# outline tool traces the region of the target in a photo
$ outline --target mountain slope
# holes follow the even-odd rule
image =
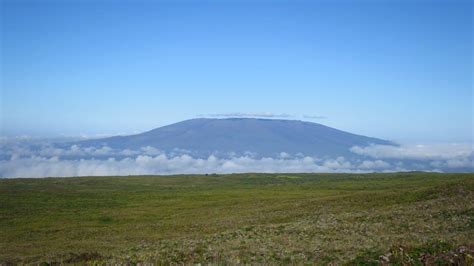
[[[137,135],[121,136],[79,142],[81,146],[97,146],[106,145],[112,148],[121,149],[138,149],[142,147],[151,146],[167,152],[171,152],[176,149],[187,150],[194,156],[205,157],[216,153],[221,155],[240,154],[251,152],[261,156],[275,157],[282,152],[294,155],[298,153],[313,156],[344,156],[351,155],[350,148],[354,146],[363,146],[374,144],[394,145],[389,141],[353,134],[315,123],[292,120],[260,119],[249,118],[203,119],[188,120],[151,130]]]

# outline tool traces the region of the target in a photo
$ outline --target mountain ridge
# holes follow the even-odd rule
[[[283,152],[290,154],[299,154],[322,157],[331,156],[344,156],[353,155],[349,149],[354,146],[367,146],[372,144],[385,145],[397,145],[391,141],[359,135],[340,130],[316,123],[306,121],[262,118],[195,118],[160,127],[138,134],[126,136],[118,136],[77,142],[82,146],[107,146],[118,149],[134,149],[149,146],[168,152],[181,150],[198,157],[206,157],[212,154],[239,154],[252,153],[263,157],[273,157]]]

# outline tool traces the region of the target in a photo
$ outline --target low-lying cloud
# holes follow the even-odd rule
[[[473,153],[473,149],[472,144],[466,143],[437,143],[435,144],[418,144],[394,146],[390,145],[372,145],[364,147],[355,146],[350,149],[353,153],[368,156],[374,158],[387,159],[385,158],[402,159],[427,160],[442,160],[460,158],[465,158],[471,156]]]
[[[320,160],[310,157],[286,159],[278,158],[254,158],[245,156],[226,159],[221,159],[212,155],[205,159],[194,158],[188,155],[169,157],[165,154],[155,156],[141,155],[134,157],[128,157],[121,159],[110,158],[105,160],[93,159],[63,160],[56,156],[51,158],[37,156],[20,158],[13,158],[7,161],[1,161],[0,172],[3,177],[43,177],[76,176],[124,175],[165,174],[193,174],[218,173],[264,172],[364,172],[372,169],[387,170],[390,164],[378,160],[373,162],[364,160],[360,165],[354,164],[342,157],[328,160]]]
[[[385,172],[418,170],[427,171],[474,171],[472,147],[468,144],[403,145],[397,146],[374,145],[365,147],[354,147],[350,149],[355,157],[347,157],[322,158],[307,156],[301,153],[291,154],[283,151],[272,157],[260,157],[251,152],[221,156],[214,154],[205,158],[195,158],[188,151],[177,149],[166,152],[149,146],[134,150],[125,149],[120,151],[107,146],[95,147],[82,147],[78,145],[58,145],[43,141],[28,142],[17,141],[2,144],[0,151],[0,177],[49,177],[74,176],[129,175],[162,174],[194,174],[219,173],[264,172],[270,173],[281,172],[291,173],[296,172]]]
[[[353,153],[374,159],[395,160],[414,161],[424,163],[436,169],[455,168],[463,168],[473,172],[474,168],[474,150],[471,143],[437,143],[433,144],[418,144],[394,146],[386,145],[372,145],[364,147],[355,146],[350,149]]]

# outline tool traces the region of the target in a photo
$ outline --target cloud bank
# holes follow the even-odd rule
[[[351,151],[356,154],[369,156],[373,158],[385,158],[404,159],[427,160],[439,160],[461,158],[469,157],[473,152],[472,144],[466,143],[436,143],[434,144],[417,144],[396,146],[386,145],[372,145],[365,147],[356,146],[351,148]]]
[[[76,145],[64,146],[52,144],[46,141],[24,142],[26,141],[14,141],[0,145],[0,177],[8,178],[17,177],[50,177],[115,175],[180,174],[231,173],[254,172],[264,172],[269,173],[284,172],[288,173],[297,172],[385,172],[418,170],[427,171],[474,171],[473,159],[474,153],[471,145],[465,144],[404,145],[398,146],[373,145],[366,147],[351,147],[354,157],[321,158],[306,156],[302,154],[290,154],[283,151],[273,157],[259,157],[250,152],[244,154],[221,157],[216,154],[205,158],[194,158],[185,151],[177,149],[167,153],[153,147],[148,146],[135,150],[121,150],[113,149],[107,146],[97,147],[83,147]]]
[[[155,156],[140,155],[134,158],[130,157],[118,160],[114,158],[103,160],[96,159],[62,160],[57,157],[33,157],[14,159],[4,162],[0,166],[0,171],[4,177],[46,177],[69,176],[122,175],[167,174],[193,174],[218,173],[263,172],[353,172],[357,170],[354,165],[342,158],[332,160],[322,161],[309,157],[293,159],[265,158],[257,159],[245,156],[228,159],[220,159],[212,155],[206,159],[197,159],[187,155],[171,157],[163,154]],[[382,162],[378,166],[376,162],[363,162],[363,169],[375,166],[383,169],[390,165]]]
[[[456,169],[460,171],[474,171],[474,151],[472,143],[438,143],[436,144],[429,144],[403,145],[399,146],[377,145],[373,145],[365,147],[360,147],[356,146],[351,148],[351,151],[356,154],[376,159],[407,161],[423,165],[427,168],[448,170],[451,169]]]

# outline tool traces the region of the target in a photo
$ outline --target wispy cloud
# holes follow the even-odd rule
[[[274,118],[290,118],[294,117],[294,115],[283,113],[262,112],[233,112],[229,113],[220,113],[203,115],[199,115],[199,116],[204,117],[224,117],[228,118],[233,117],[253,117]]]
[[[303,118],[308,119],[327,119],[327,117],[326,116],[316,115],[303,115]]]
[[[260,118],[300,118],[314,120],[327,119],[327,117],[326,116],[318,115],[298,115],[283,113],[261,112],[232,112],[228,113],[224,113],[206,114],[202,114],[197,116],[199,117],[203,117],[226,118],[230,118],[234,117],[239,118],[251,117]]]

